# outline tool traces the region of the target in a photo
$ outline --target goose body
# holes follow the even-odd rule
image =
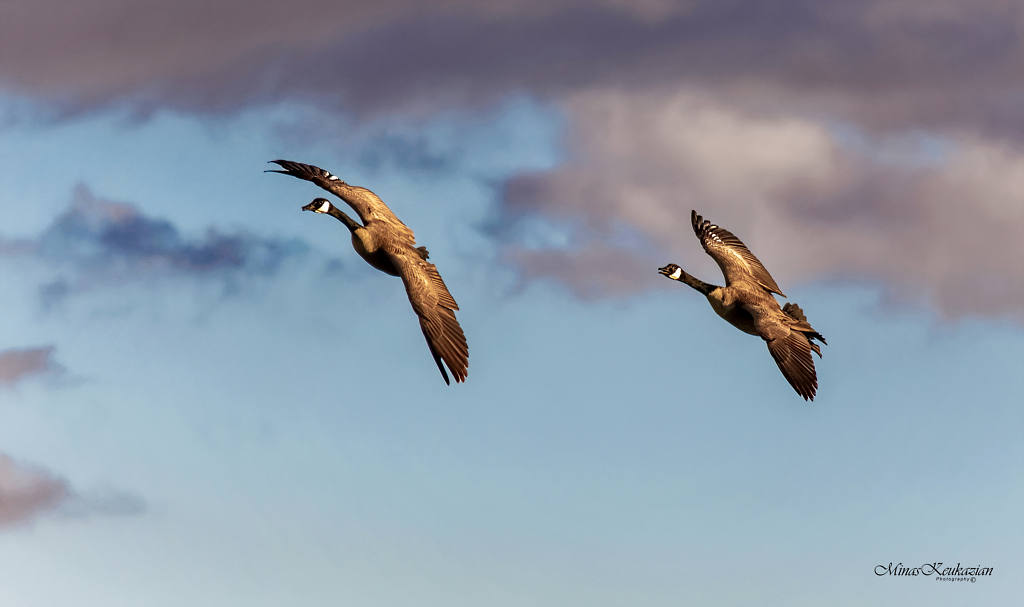
[[[450,385],[449,370],[457,382],[465,381],[468,371],[468,347],[463,331],[454,314],[459,308],[433,263],[428,262],[429,254],[425,247],[416,247],[414,232],[404,224],[378,196],[368,189],[350,185],[325,170],[315,166],[284,160],[273,160],[282,169],[269,171],[288,175],[314,183],[342,200],[356,212],[362,222],[357,221],[323,198],[317,198],[302,208],[307,211],[331,215],[346,225],[350,231],[353,248],[369,265],[384,273],[401,278],[413,309],[417,316],[430,352],[445,382]]]
[[[400,276],[399,270],[386,252],[375,239],[372,232],[364,228],[358,228],[352,231],[351,237],[352,245],[355,250],[368,264],[382,272],[395,276]]]
[[[718,287],[705,296],[715,313],[740,330],[751,335],[758,335],[753,316],[740,302],[734,291]]]
[[[732,233],[703,219],[696,211],[691,211],[691,224],[704,249],[719,265],[726,280],[725,287],[706,283],[688,274],[675,264],[669,264],[658,271],[666,277],[686,284],[704,294],[715,313],[744,333],[758,336],[765,340],[770,353],[787,380],[800,396],[807,400],[813,400],[817,389],[817,379],[811,352],[821,356],[820,346],[813,341],[827,342],[809,323],[800,307],[790,302],[781,308],[772,294],[785,296],[760,260]]]

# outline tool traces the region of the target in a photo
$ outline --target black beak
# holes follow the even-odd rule
[[[302,207],[301,211],[314,211],[319,207],[312,202]]]

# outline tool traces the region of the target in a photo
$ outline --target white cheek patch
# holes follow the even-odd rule
[[[682,272],[681,268],[677,268],[673,273],[668,276],[672,279],[677,280],[681,277],[682,273]]]
[[[330,204],[326,199],[316,211],[318,213],[328,213],[328,212],[330,208]]]

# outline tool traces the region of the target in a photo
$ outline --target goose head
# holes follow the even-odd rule
[[[316,198],[302,208],[303,211],[310,211],[318,213],[329,213],[332,206],[330,202],[324,198]]]
[[[675,280],[679,280],[683,273],[681,267],[675,264],[670,263],[663,267],[658,269],[659,273],[671,279]]]

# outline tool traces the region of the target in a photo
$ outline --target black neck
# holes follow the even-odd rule
[[[346,225],[350,231],[354,232],[358,228],[364,227],[332,204],[328,210],[328,214],[334,217]]]
[[[681,274],[677,280],[686,284],[697,290],[706,296],[717,287],[716,286],[702,281],[689,274],[684,271],[680,270]]]

